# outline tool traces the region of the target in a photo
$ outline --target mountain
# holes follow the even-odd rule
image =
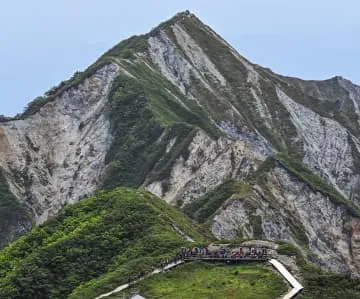
[[[59,212],[64,205],[74,203],[93,194],[98,188],[109,189],[119,186],[145,189],[181,209],[208,229],[219,239],[244,238],[260,238],[274,241],[281,240],[294,243],[313,264],[334,272],[360,274],[360,87],[341,77],[337,77],[322,81],[309,81],[282,76],[249,61],[237,53],[228,43],[191,13],[183,11],[144,35],[131,37],[112,48],[85,71],[75,73],[71,79],[63,82],[29,104],[24,113],[13,119],[2,118],[0,125],[0,196],[1,214],[10,216],[0,219],[0,246],[4,246],[31,228]]]

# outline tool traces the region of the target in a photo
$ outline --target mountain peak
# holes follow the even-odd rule
[[[184,18],[189,18],[196,17],[195,14],[191,13],[189,10],[185,10],[185,11],[178,12],[178,13],[173,16],[173,17],[168,20],[169,21],[175,22],[179,20],[182,20]]]
[[[342,76],[338,76],[340,75],[333,77],[333,79],[335,79],[339,82],[346,82],[348,84],[355,85],[353,86],[358,86],[358,85],[349,79]]]
[[[152,30],[150,31],[153,32],[154,32],[158,30],[170,29],[170,27],[177,23],[178,23],[185,20],[186,18],[191,19],[195,19],[201,22],[196,16],[196,15],[192,13],[188,10],[184,10],[186,11],[179,12],[169,19],[161,23]]]

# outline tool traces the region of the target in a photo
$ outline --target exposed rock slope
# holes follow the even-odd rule
[[[145,35],[133,37],[112,48],[84,73],[79,73],[31,104],[28,109],[19,119],[5,120],[0,124],[0,163],[11,191],[37,223],[58,212],[65,203],[74,202],[102,187],[111,188],[120,185],[144,188],[207,222],[216,236],[224,238],[261,236],[273,240],[289,240],[314,254],[313,260],[329,269],[358,272],[360,180],[360,133],[359,116],[360,88],[339,76],[325,81],[307,81],[278,75],[246,60],[212,30],[190,13],[186,12],[177,15]],[[301,172],[291,171],[280,164],[264,172],[264,160],[283,151],[301,166]],[[236,188],[229,187],[229,181],[235,182]],[[257,176],[266,179],[259,183]],[[318,176],[313,175],[304,164]]]
[[[1,127],[5,146],[3,148],[1,154],[1,166],[6,172],[14,174],[14,180],[9,180],[10,190],[19,198],[25,200],[37,222],[42,222],[49,216],[57,212],[65,203],[74,202],[94,191],[99,185],[100,177],[105,166],[105,156],[111,143],[110,124],[104,114],[105,105],[111,84],[117,73],[117,67],[113,64],[100,69],[93,75],[77,86],[66,91],[52,102],[41,108],[39,112],[24,119],[6,122]]]
[[[312,261],[333,271],[341,270],[345,272],[350,271],[358,272],[360,265],[358,261],[359,251],[359,240],[357,239],[359,219],[350,215],[345,208],[333,202],[325,195],[319,192],[315,192],[312,188],[278,164],[266,174],[263,185],[253,185],[252,190],[246,197],[238,197],[234,194],[224,207],[212,220],[211,227],[213,234],[220,238],[237,237],[240,232],[246,238],[263,237],[270,240],[286,240],[309,249],[316,258]]]

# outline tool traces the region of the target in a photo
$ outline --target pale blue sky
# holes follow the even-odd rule
[[[11,115],[21,112],[27,103],[61,81],[67,79],[77,70],[83,70],[105,51],[123,39],[135,34],[145,33],[177,12],[189,9],[232,44],[240,53],[252,61],[285,75],[297,76],[307,79],[323,79],[338,75],[343,76],[360,85],[360,2],[356,0],[237,0],[206,1],[202,0],[181,0],[177,1],[161,0],[148,1],[142,0],[123,1],[119,0],[63,0],[59,1],[39,0],[0,0],[0,114]]]

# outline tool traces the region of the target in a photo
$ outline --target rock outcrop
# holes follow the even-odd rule
[[[0,124],[0,128],[2,143],[0,155],[0,166],[12,179],[8,180],[10,189],[15,196],[25,202],[30,208],[36,222],[41,223],[49,217],[59,211],[64,204],[75,202],[93,192],[100,186],[101,176],[105,167],[105,157],[111,143],[110,124],[106,118],[104,112],[111,84],[118,72],[116,64],[110,64],[100,69],[93,75],[77,86],[67,90],[63,94],[41,108],[39,112],[23,120],[15,120]]]
[[[336,271],[359,271],[360,265],[358,258],[360,252],[358,248],[357,227],[358,219],[349,215],[345,208],[331,201],[326,195],[316,192],[312,188],[282,167],[278,165],[266,174],[264,186],[254,185],[250,196],[239,200],[234,195],[225,206],[214,218],[211,227],[214,235],[220,238],[233,238],[238,236],[239,230],[245,238],[263,237],[269,240],[282,240],[297,244],[301,247],[308,249],[317,258],[312,261],[329,270]]]
[[[147,190],[173,204],[179,203],[183,205],[201,196],[214,189],[226,180],[232,178],[242,180],[250,173],[256,170],[257,166],[266,158],[260,153],[256,153],[248,143],[243,141],[235,141],[225,138],[220,138],[215,141],[213,140],[203,132],[199,131],[195,136],[189,146],[189,154],[186,160],[181,155],[176,161],[173,166],[169,177],[165,178],[166,184],[166,189],[164,189],[164,182],[160,181],[153,182],[145,187]]]

